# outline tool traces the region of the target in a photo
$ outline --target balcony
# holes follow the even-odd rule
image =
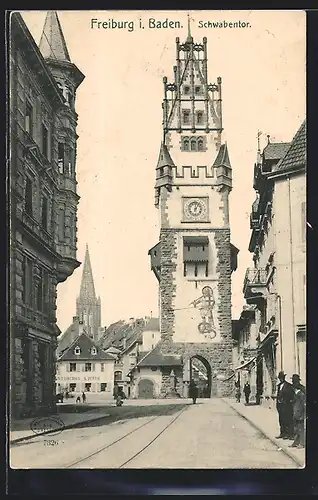
[[[256,269],[252,268],[248,268],[246,272],[244,282],[243,289],[243,293],[246,300],[248,304],[258,303],[259,299],[264,299],[266,295],[267,287],[266,289],[267,279],[267,271],[263,268]]]

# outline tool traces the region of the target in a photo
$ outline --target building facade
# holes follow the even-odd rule
[[[66,280],[80,264],[77,260],[76,217],[79,198],[76,191],[76,171],[77,115],[75,110],[76,92],[85,76],[71,61],[57,15],[53,10],[47,14],[39,47],[37,46],[20,14],[12,13],[11,18],[9,55],[10,59],[10,85],[9,89],[10,105],[10,223],[11,227],[10,274],[10,304],[11,328],[10,341],[11,367],[10,382],[11,412],[14,417],[52,411],[55,404],[55,357],[56,339],[60,332],[56,324],[56,285]]]
[[[100,297],[97,298],[95,291],[92,269],[89,252],[88,245],[86,245],[86,250],[83,269],[80,289],[80,293],[76,302],[76,315],[83,323],[85,330],[90,337],[96,342],[99,340],[99,336],[102,332],[101,325],[101,302]]]
[[[189,32],[185,44],[176,39],[176,64],[173,69],[175,77],[170,84],[164,76],[163,127],[163,137],[156,169],[155,204],[159,211],[160,227],[160,242],[150,250],[151,266],[159,282],[160,296],[160,347],[162,356],[182,356],[182,373],[176,375],[176,392],[183,394],[183,387],[191,376],[191,359],[197,357],[204,363],[209,374],[210,394],[222,396],[230,393],[232,382],[226,381],[232,368],[231,295],[231,273],[236,267],[237,250],[230,242],[229,207],[229,195],[232,188],[232,170],[226,143],[222,143],[222,82],[220,76],[215,84],[209,84],[207,62],[207,39],[203,37],[203,43],[196,43]],[[168,372],[162,376],[160,393],[163,397],[170,391],[172,378]]]
[[[56,392],[58,393],[67,391],[77,396],[83,392],[92,394],[105,393],[106,397],[113,395],[114,381],[114,376],[115,356],[105,352],[97,345],[93,341],[83,329],[79,335],[62,355],[57,359],[56,366]]]
[[[254,268],[247,268],[243,289],[246,302],[254,307],[255,326],[250,323],[242,328],[242,322],[236,336],[238,343],[244,345],[243,350],[248,348],[245,337],[245,327],[254,340],[256,327],[257,352],[255,356],[254,344],[249,356],[249,365],[255,372],[258,400],[275,398],[278,371],[283,370],[289,379],[294,372],[299,374],[304,382],[306,378],[306,122],[303,122],[291,143],[273,143],[269,141],[262,154],[258,153],[258,159],[254,171],[254,188],[258,194],[251,211],[251,235],[249,249],[253,254]]]

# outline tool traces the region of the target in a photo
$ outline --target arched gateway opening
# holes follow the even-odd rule
[[[190,358],[189,362],[190,374],[190,380],[193,379],[198,387],[199,392],[198,397],[201,398],[211,398],[212,382],[212,370],[209,362],[205,358],[200,355],[195,355]]]

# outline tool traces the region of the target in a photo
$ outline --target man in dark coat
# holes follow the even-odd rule
[[[292,385],[285,380],[286,375],[282,370],[278,375],[279,382],[277,388],[276,405],[279,417],[280,435],[276,438],[290,439],[294,439],[293,420],[293,413],[294,391]]]
[[[249,382],[246,382],[243,389],[245,395],[246,405],[250,404],[249,403],[249,400],[251,392],[251,390]]]
[[[304,448],[305,444],[305,429],[306,407],[306,390],[304,386],[300,383],[300,378],[298,374],[294,374],[292,377],[292,385],[294,389],[295,393],[293,409],[294,424],[295,434],[295,438],[293,443],[290,447],[295,447]]]
[[[191,380],[189,386],[189,397],[192,398],[193,402],[193,404],[196,404],[196,400],[198,396],[198,388],[193,380]]]

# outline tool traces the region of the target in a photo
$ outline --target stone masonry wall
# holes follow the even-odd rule
[[[161,260],[161,280],[160,284],[161,302],[161,340],[160,344],[162,353],[166,355],[170,354],[181,355],[184,363],[190,358],[196,355],[200,355],[207,360],[211,367],[212,375],[212,396],[229,396],[233,390],[234,378],[228,381],[219,379],[216,375],[221,375],[226,379],[231,375],[232,363],[231,285],[230,240],[230,229],[214,229],[217,252],[217,272],[219,277],[218,284],[219,301],[218,310],[218,320],[220,328],[221,343],[179,343],[173,342],[173,336],[175,323],[174,304],[174,299],[176,295],[175,277],[177,253],[176,248],[176,229],[162,229],[160,237],[162,251]],[[165,387],[163,383],[161,392],[164,397]],[[180,381],[177,381],[177,386],[180,387]]]

